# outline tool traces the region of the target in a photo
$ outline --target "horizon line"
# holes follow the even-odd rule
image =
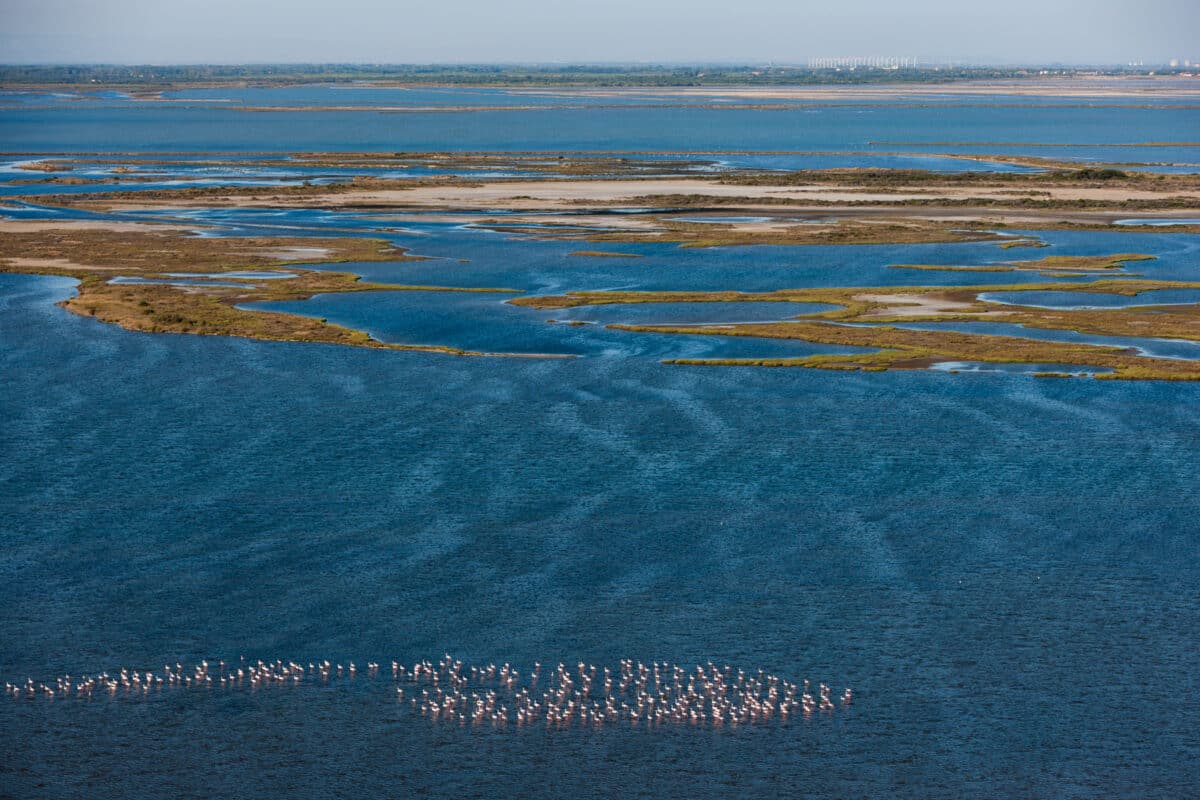
[[[585,67],[674,68],[738,67],[830,71],[841,69],[884,70],[889,68],[862,64],[855,67],[817,67],[791,60],[774,59],[686,60],[679,61],[646,59],[609,61],[596,59],[575,61],[550,60],[544,61],[473,61],[465,60],[393,62],[375,61],[205,61],[22,61],[0,62],[0,68],[17,67],[205,67],[210,68],[233,67],[333,67],[390,68],[466,67],[529,67],[565,69]],[[1139,68],[1162,67],[1182,69],[1200,66],[1200,61],[1194,61],[1187,65],[1170,63],[1173,59],[1158,61],[1139,59],[1120,61],[973,61],[966,59],[915,59],[916,64],[897,68],[904,70],[917,70],[950,67],[981,69],[1086,68]],[[807,56],[803,59],[851,59],[892,58],[878,56]]]

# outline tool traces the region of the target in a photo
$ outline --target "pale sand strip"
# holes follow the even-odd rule
[[[430,185],[405,189],[357,190],[300,196],[272,195],[268,188],[255,197],[241,196],[167,199],[154,201],[110,201],[113,207],[128,209],[153,209],[168,206],[202,206],[223,205],[289,207],[343,207],[347,206],[535,209],[574,207],[584,202],[619,206],[647,197],[665,195],[699,195],[725,198],[772,199],[842,203],[890,203],[907,200],[960,200],[974,198],[1014,201],[1013,188],[1002,185],[994,187],[898,187],[888,192],[850,189],[822,184],[783,186],[724,184],[714,180],[673,178],[669,179],[504,181],[469,185]],[[1153,200],[1165,197],[1163,192],[1121,188],[1037,186],[1041,199],[1066,200]]]
[[[972,304],[928,295],[902,294],[862,294],[853,296],[853,299],[876,303],[887,304],[886,307],[860,315],[863,318],[924,317],[942,315],[954,315],[968,313],[978,316],[983,316],[990,312],[972,312]]]
[[[195,230],[201,226],[185,226],[165,224],[92,220],[36,220],[0,219],[0,233],[35,233],[53,230],[100,230],[110,232],[157,232],[166,233]]]

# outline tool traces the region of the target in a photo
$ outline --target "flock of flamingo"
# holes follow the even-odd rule
[[[538,663],[524,676],[507,663],[472,667],[447,655],[435,663],[427,660],[408,665],[392,660],[389,672],[377,662],[368,662],[361,671],[354,663],[276,661],[202,662],[191,666],[165,664],[161,672],[124,668],[91,676],[64,675],[48,683],[5,683],[5,693],[13,699],[91,698],[101,696],[143,697],[170,690],[249,691],[306,684],[328,686],[350,681],[386,681],[394,701],[434,723],[496,727],[543,725],[556,728],[626,725],[637,727],[692,726],[715,727],[774,723],[832,713],[851,704],[853,693],[848,687],[835,699],[830,686],[818,683],[815,693],[809,681],[791,682],[762,670],[748,671],[708,663],[690,670],[670,663],[621,660],[616,670],[580,662],[572,668],[560,663],[549,669]]]

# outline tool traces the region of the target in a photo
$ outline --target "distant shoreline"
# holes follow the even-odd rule
[[[662,90],[745,89],[777,87],[867,87],[956,86],[969,83],[1014,82],[1022,85],[1049,82],[1061,86],[1061,81],[1110,82],[1193,83],[1200,92],[1200,70],[1184,69],[1066,68],[1025,67],[1021,68],[934,66],[903,69],[864,68],[848,69],[819,69],[743,65],[623,67],[619,66],[423,65],[332,65],[194,65],[190,66],[116,65],[0,65],[0,89],[103,89],[163,91],[175,88],[214,88],[332,84],[439,88],[658,89]]]

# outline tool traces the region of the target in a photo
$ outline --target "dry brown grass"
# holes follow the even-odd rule
[[[1200,380],[1200,362],[1145,357],[1127,349],[945,331],[916,331],[888,326],[896,322],[989,320],[1046,329],[1069,330],[1104,336],[1169,338],[1200,341],[1200,304],[1134,308],[1055,310],[992,304],[977,299],[982,292],[1043,290],[1132,295],[1159,289],[1200,289],[1200,283],[1145,280],[1101,280],[1083,284],[1053,283],[958,287],[852,287],[789,289],[761,293],[721,292],[580,292],[557,296],[516,298],[508,302],[546,310],[605,304],[701,302],[801,302],[834,304],[835,310],[802,315],[788,322],[686,326],[654,325],[613,325],[613,329],[661,333],[798,339],[815,343],[875,348],[876,352],[851,356],[818,356],[794,359],[746,359],[671,362],[738,365],[822,367],[832,369],[922,368],[938,361],[1081,364],[1113,369],[1111,377],[1182,380]]]
[[[1200,380],[1200,361],[1148,358],[1126,348],[1039,341],[1015,337],[975,335],[948,331],[918,331],[885,326],[851,327],[819,323],[783,322],[777,323],[683,327],[638,325],[634,326],[610,326],[616,329],[654,333],[719,335],[801,340],[821,344],[877,348],[875,352],[865,354],[812,356],[801,358],[763,359],[679,359],[667,363],[702,365],[793,367],[818,367],[828,369],[914,369],[945,361],[1040,364],[1045,363],[1084,365],[1113,370],[1110,374],[1098,376],[1119,379]]]
[[[705,248],[727,246],[770,245],[785,246],[808,245],[848,245],[946,243],[989,241],[1003,241],[1003,237],[990,230],[953,223],[914,219],[867,222],[855,220],[841,220],[823,224],[800,224],[777,226],[750,226],[716,223],[692,223],[680,220],[660,219],[657,227],[642,230],[626,229],[610,232],[538,232],[538,238],[555,239],[578,239],[594,243],[613,242],[642,242],[677,243],[685,247]],[[673,205],[671,197],[662,205]]]
[[[60,275],[79,279],[78,294],[61,304],[67,309],[136,331],[234,336],[267,340],[318,342],[402,350],[424,350],[466,355],[471,353],[451,347],[383,344],[362,332],[301,315],[236,308],[240,304],[263,301],[302,300],[317,294],[372,291],[461,291],[506,292],[502,289],[472,289],[368,283],[351,273],[306,269],[298,262],[389,261],[414,260],[404,252],[380,240],[363,239],[249,238],[206,238],[182,235],[177,232],[121,231],[64,228],[24,233],[5,233],[0,239],[0,271]],[[196,274],[196,286],[110,282],[115,278],[124,277],[170,280],[168,273]],[[225,273],[248,271],[274,271],[295,276],[266,279],[228,277]],[[221,287],[201,276],[218,274]]]

